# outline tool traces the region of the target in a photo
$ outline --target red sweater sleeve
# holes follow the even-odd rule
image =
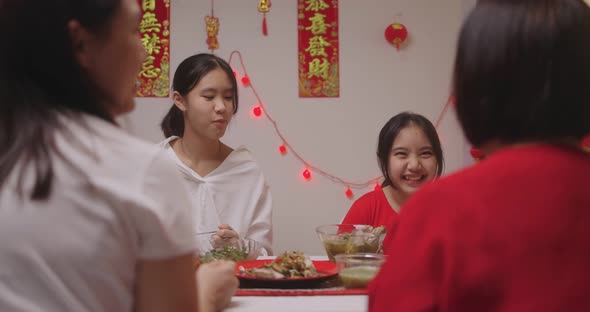
[[[437,288],[440,283],[442,268],[442,250],[438,233],[440,233],[441,223],[435,221],[434,211],[426,211],[437,206],[426,203],[409,200],[406,204],[400,216],[394,235],[387,249],[388,259],[373,282],[369,286],[369,311],[402,311],[407,312],[438,311],[435,295]],[[396,254],[396,250],[404,251]]]

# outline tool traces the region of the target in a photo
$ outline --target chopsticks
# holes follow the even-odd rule
[[[195,235],[211,234],[213,234],[217,232],[216,230],[214,231],[210,231],[206,232],[196,233]]]

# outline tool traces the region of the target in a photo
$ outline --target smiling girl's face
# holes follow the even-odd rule
[[[392,184],[393,188],[409,195],[413,193],[417,190],[424,184],[432,180],[436,177],[437,167],[437,160],[431,143],[422,129],[411,122],[409,125],[401,130],[394,140],[389,158],[389,167],[388,174]]]

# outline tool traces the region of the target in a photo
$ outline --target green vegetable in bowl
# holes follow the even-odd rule
[[[223,246],[223,247],[211,250],[203,254],[199,257],[201,262],[202,263],[206,263],[211,262],[217,260],[230,260],[235,262],[242,261],[246,260],[248,256],[248,249],[245,247],[241,248],[236,248],[228,246]]]

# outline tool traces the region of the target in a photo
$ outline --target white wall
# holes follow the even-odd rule
[[[456,36],[464,13],[476,0],[339,0],[341,97],[331,99],[299,99],[297,87],[297,1],[274,0],[268,16],[269,37],[261,35],[261,14],[257,12],[257,1],[215,0],[215,12],[221,23],[219,39],[221,47],[215,54],[227,59],[232,50],[241,50],[250,77],[268,109],[289,141],[307,161],[345,179],[361,182],[379,175],[375,154],[377,135],[383,124],[396,113],[407,110],[423,114],[434,122],[441,111],[448,95]],[[251,107],[257,103],[250,89],[241,87],[239,110],[223,141],[232,146],[244,144],[252,151],[265,173],[270,184],[274,202],[275,251],[300,250],[310,254],[322,254],[323,250],[314,232],[315,226],[339,222],[353,202],[344,195],[345,188],[315,174],[309,183],[301,178],[302,164],[289,154],[282,156],[276,149],[281,143],[268,120],[252,118]],[[181,60],[195,53],[207,51],[204,18],[210,11],[210,0],[173,0],[171,11],[171,68],[175,69]],[[134,133],[154,142],[163,139],[157,124],[171,105],[170,99],[139,98],[135,111],[123,118],[122,123]],[[464,139],[451,109],[439,128],[445,155],[446,173],[453,172],[470,162]],[[398,12],[403,15],[398,19],[409,28],[410,44],[399,53],[383,39],[384,30]],[[356,198],[372,188],[354,190]],[[235,69],[241,71],[237,62],[231,62]]]

